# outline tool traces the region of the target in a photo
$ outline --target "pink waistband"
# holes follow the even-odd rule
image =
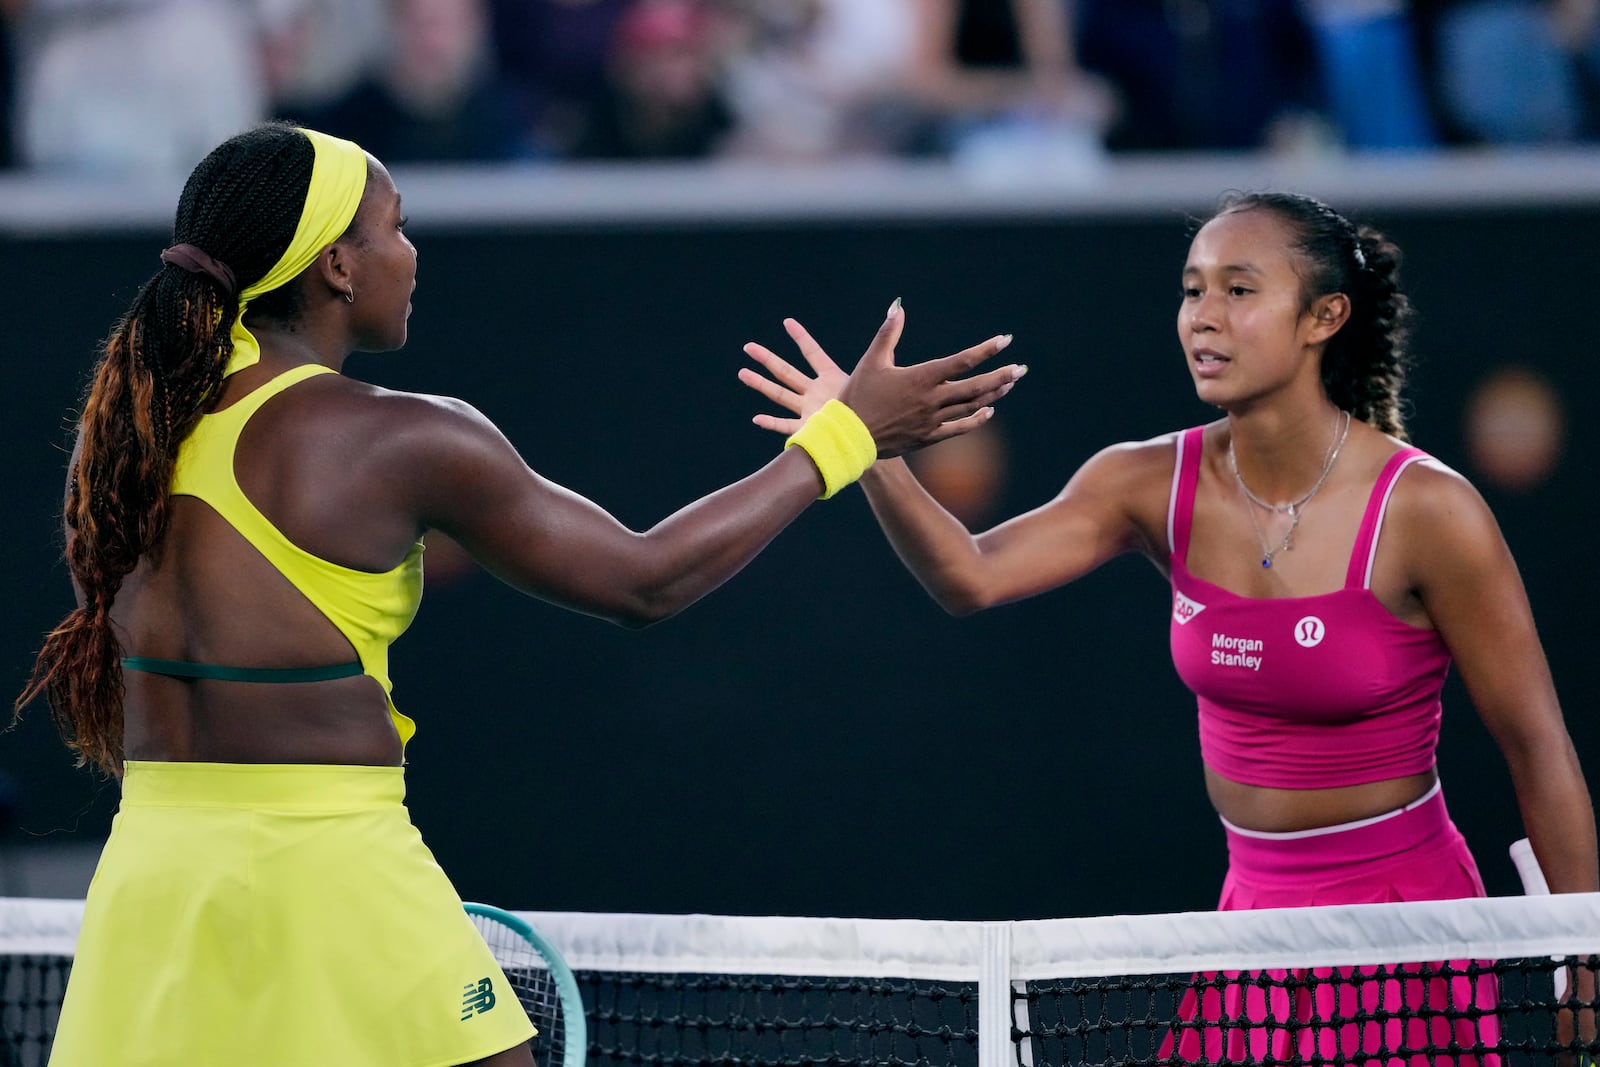
[[[1273,833],[1245,830],[1223,820],[1232,868],[1245,876],[1298,878],[1320,874],[1347,876],[1352,864],[1369,864],[1452,839],[1457,833],[1447,811],[1439,782],[1422,797],[1402,808],[1367,819],[1304,831]]]

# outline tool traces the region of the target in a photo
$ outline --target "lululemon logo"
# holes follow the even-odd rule
[[[1326,633],[1325,625],[1321,619],[1315,616],[1305,616],[1295,624],[1294,635],[1296,642],[1304,648],[1311,648],[1320,644]]]
[[[1205,605],[1198,602],[1186,596],[1180,592],[1174,591],[1174,605],[1173,616],[1175,621],[1180,625],[1185,624],[1198,614],[1205,609]]]

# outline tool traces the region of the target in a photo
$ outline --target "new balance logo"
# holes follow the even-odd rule
[[[1175,590],[1174,591],[1174,601],[1173,616],[1175,621],[1180,625],[1185,624],[1205,609],[1205,605],[1194,600]]]
[[[468,1021],[473,1015],[487,1012],[495,1006],[496,998],[490,978],[486,977],[474,983],[469,983],[464,986],[461,1021]]]

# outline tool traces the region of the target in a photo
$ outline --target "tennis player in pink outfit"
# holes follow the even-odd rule
[[[1106,448],[1088,460],[1049,503],[975,535],[934,500],[901,460],[877,464],[861,481],[875,514],[902,561],[947,611],[964,614],[1054,590],[1126,552],[1145,554],[1172,582],[1171,649],[1178,673],[1196,695],[1207,791],[1225,827],[1230,862],[1219,905],[1223,910],[1482,896],[1484,890],[1472,855],[1448,813],[1435,764],[1444,680],[1452,663],[1507,761],[1528,836],[1553,893],[1600,890],[1593,809],[1515,564],[1487,504],[1463,477],[1407,442],[1399,411],[1411,308],[1398,280],[1399,250],[1381,235],[1305,195],[1235,194],[1195,234],[1183,270],[1177,332],[1195,390],[1225,416],[1207,425]],[[1358,998],[1493,1008],[1495,983],[1487,977],[1322,984],[1316,994],[1199,988],[1184,1002],[1182,1036],[1162,1051],[1183,1061],[1362,1052],[1394,1065],[1409,1057],[1384,1054],[1425,1036],[1401,1028],[1433,1026],[1432,1045],[1493,1046],[1499,1032],[1495,1017],[1303,1025],[1354,1010]],[[746,368],[742,379],[795,417],[756,416],[757,425],[788,433],[844,383],[843,374],[798,323],[788,327],[814,378],[758,344],[746,351],[770,376]],[[1495,1064],[1498,1056],[1468,1052],[1457,1062]]]

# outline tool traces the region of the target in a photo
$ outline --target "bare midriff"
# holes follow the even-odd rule
[[[1426,794],[1438,778],[1435,771],[1349,786],[1309,789],[1285,789],[1248,785],[1225,778],[1208,766],[1205,770],[1206,790],[1219,816],[1239,828],[1264,832],[1290,832],[1326,827],[1373,817],[1404,807]]]

